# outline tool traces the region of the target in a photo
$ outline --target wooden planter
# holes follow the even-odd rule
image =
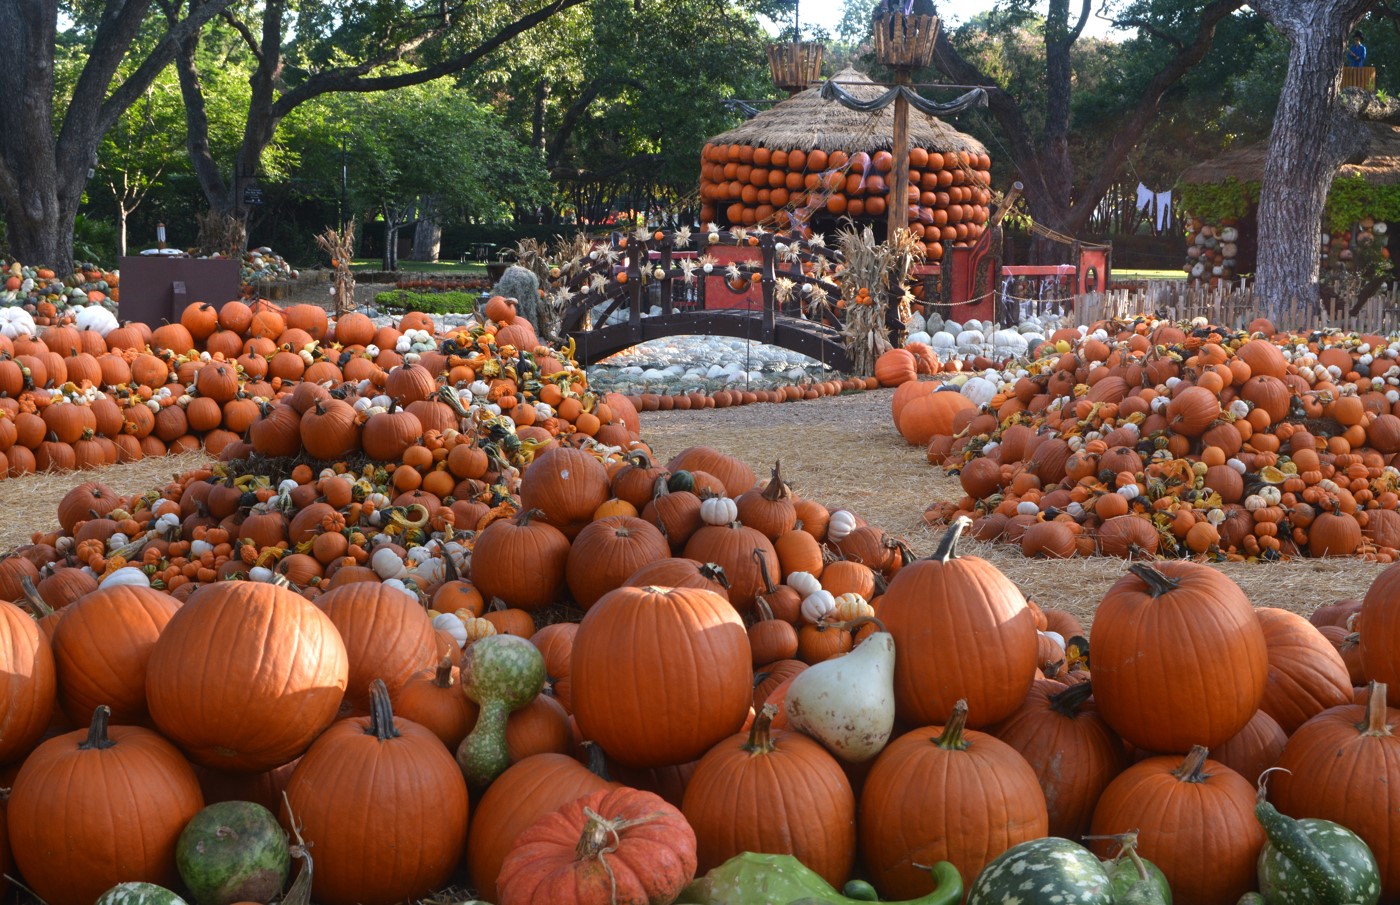
[[[920,69],[928,67],[932,61],[940,21],[936,16],[893,14],[875,18],[873,31],[875,58],[880,64],[897,69]]]
[[[804,90],[813,83],[819,81],[824,50],[823,44],[810,42],[788,42],[768,45],[767,50],[771,74],[776,87],[792,95]]]

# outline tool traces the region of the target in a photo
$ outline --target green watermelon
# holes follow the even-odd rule
[[[102,894],[94,905],[187,905],[176,893],[155,884],[144,882],[124,882],[113,887]]]
[[[972,884],[966,905],[1055,905],[1072,902],[1076,905],[1113,905],[1110,878],[1098,858],[1082,846],[1059,837],[1046,837],[1021,843],[1007,850],[989,863]]]
[[[210,805],[196,815],[184,829],[178,841],[176,856],[180,875],[198,905],[224,905],[248,901],[267,902],[282,893],[290,871],[290,849],[286,835],[271,812],[261,805],[250,802],[231,801]]]

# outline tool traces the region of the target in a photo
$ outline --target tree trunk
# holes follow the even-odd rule
[[[384,228],[384,245],[382,261],[382,266],[385,271],[392,271],[397,269],[397,239],[399,227],[397,221],[386,216]]]
[[[432,263],[440,260],[442,226],[436,219],[425,218],[419,220],[415,228],[412,260]]]
[[[1289,62],[1271,137],[1261,188],[1258,239],[1259,251],[1255,291],[1270,316],[1275,317],[1293,302],[1315,309],[1319,301],[1320,224],[1328,194],[1339,165],[1365,145],[1364,129],[1338,100],[1345,43],[1359,17],[1370,4],[1367,0],[1255,0],[1254,7],[1290,41]]]
[[[125,204],[119,202],[117,206],[117,256],[119,261],[121,257],[126,256],[127,250],[127,234],[128,212]]]

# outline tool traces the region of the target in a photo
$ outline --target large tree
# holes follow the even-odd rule
[[[73,224],[103,136],[144,93],[162,69],[173,60],[181,43],[197,34],[207,21],[221,12],[233,0],[206,0],[187,10],[171,5],[164,26],[148,33],[149,40],[141,40],[152,0],[111,0],[61,9],[68,27],[61,32],[59,0],[0,0],[0,34],[5,35],[5,53],[0,56],[0,93],[8,111],[0,131],[0,204],[3,208],[11,252],[19,259],[70,273],[73,262]],[[85,60],[70,94],[56,91],[56,55],[73,42],[81,45]]]
[[[1085,178],[1078,181],[1071,149],[1072,103],[1075,80],[1072,53],[1094,11],[1094,0],[1050,0],[1043,21],[1043,99],[1032,108],[1023,97],[1015,95],[960,51],[946,30],[938,36],[934,66],[957,84],[983,86],[987,91],[990,114],[998,126],[1017,178],[1025,185],[1026,205],[1037,224],[1069,236],[1081,233],[1108,190],[1119,177],[1124,162],[1154,118],[1165,95],[1210,51],[1219,24],[1245,4],[1243,0],[1142,0],[1117,20],[1121,27],[1138,30],[1141,52],[1155,53],[1161,62],[1132,97],[1125,98],[1120,118],[1095,161],[1080,161]],[[1034,4],[1029,0],[1005,0],[1001,13],[1015,23],[1026,21]],[[1036,243],[1032,254],[1040,259],[1064,255],[1043,240]]]
[[[375,92],[407,87],[462,73],[531,29],[584,0],[547,0],[542,4],[490,0],[481,4],[450,0],[387,0],[368,9],[354,1],[325,3],[291,0],[264,0],[258,4],[243,2],[223,14],[224,21],[235,30],[254,59],[249,100],[239,145],[231,161],[217,159],[211,143],[197,33],[184,39],[176,60],[187,111],[187,142],[194,170],[211,209],[245,220],[244,188],[259,177],[263,155],[285,118],[305,103],[337,92]],[[424,123],[423,142],[431,143],[433,128],[451,129],[452,123]],[[223,0],[189,0],[198,6]]]
[[[1254,7],[1290,41],[1288,66],[1275,118],[1260,194],[1256,292],[1273,315],[1292,303],[1317,305],[1320,250],[1315,226],[1321,219],[1329,191],[1339,166],[1364,146],[1365,134],[1352,103],[1339,103],[1341,73],[1347,40],[1363,16],[1375,5],[1375,0],[1251,0]]]

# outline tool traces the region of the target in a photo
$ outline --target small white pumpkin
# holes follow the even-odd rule
[[[404,563],[399,557],[397,553],[385,546],[381,546],[372,556],[370,562],[372,570],[384,580],[401,578],[408,573]]]
[[[830,513],[827,535],[829,540],[838,542],[848,536],[859,526],[854,514],[844,509],[839,509]]]
[[[808,596],[822,589],[819,579],[810,573],[803,571],[789,573],[786,579],[786,584],[794,589],[804,599]]]
[[[139,568],[132,566],[126,566],[110,573],[99,582],[99,589],[121,586],[144,587],[150,587],[149,577]]]
[[[701,503],[701,512],[702,520],[705,524],[713,526],[722,526],[730,524],[738,520],[737,503],[731,498],[718,496],[704,499]]]
[[[800,612],[805,621],[814,625],[823,619],[833,615],[836,607],[835,597],[828,591],[824,589],[819,590],[805,597],[800,605]]]

